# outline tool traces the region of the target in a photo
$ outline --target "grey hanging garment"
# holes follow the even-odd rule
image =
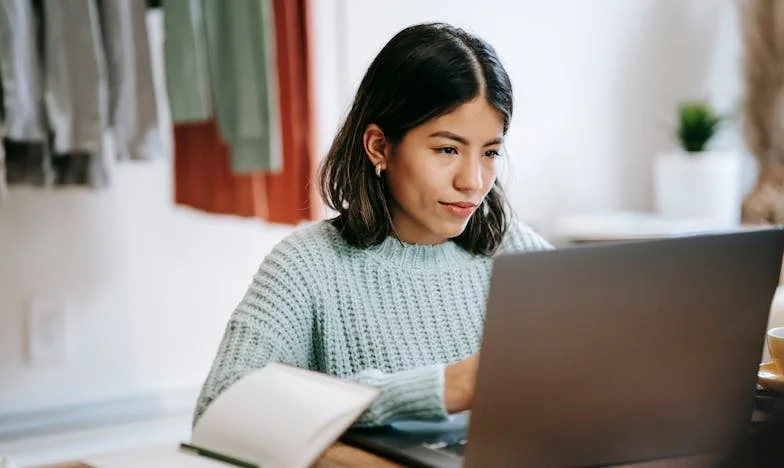
[[[109,90],[109,124],[112,128],[117,159],[122,160],[149,160],[162,154],[162,144],[159,131],[155,84],[153,77],[152,62],[146,18],[147,12],[146,4],[140,1],[98,0],[108,76]]]
[[[9,185],[21,184],[46,185],[51,178],[48,155],[46,151],[47,133],[42,91],[43,85],[41,54],[42,47],[40,21],[40,2],[29,0],[0,0],[0,80],[3,90],[4,119],[2,133],[2,142],[4,157],[4,171],[3,180]]]
[[[22,142],[45,142],[46,136],[42,103],[42,78],[36,13],[31,0],[1,0],[0,5],[0,74],[2,78],[5,113],[5,137]]]
[[[108,184],[108,174],[103,159],[103,132],[108,122],[108,105],[107,73],[102,41],[99,12],[95,0],[44,0],[43,5],[44,71],[44,101],[49,124],[53,133],[52,152],[52,164],[58,185],[85,185],[99,187]]]

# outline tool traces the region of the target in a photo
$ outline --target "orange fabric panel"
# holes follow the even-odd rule
[[[236,175],[230,171],[229,151],[227,145],[222,141],[215,120],[206,122],[175,124],[173,130],[174,152],[175,203],[188,206],[211,213],[267,219],[269,213],[267,205],[266,182],[264,174]]]
[[[313,139],[313,124],[311,98],[311,83],[308,40],[307,0],[273,0],[277,67],[278,75],[281,129],[282,133],[283,171],[278,174],[268,174],[267,179],[267,191],[269,203],[269,221],[287,223],[296,223],[302,220],[314,219],[315,208],[311,206],[311,181],[313,161],[311,146]]]

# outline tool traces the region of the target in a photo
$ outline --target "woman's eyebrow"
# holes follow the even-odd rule
[[[467,139],[463,137],[448,131],[436,131],[438,132],[431,133],[428,137],[441,137],[450,139],[455,141],[464,145],[468,145],[469,143]],[[498,137],[486,142],[484,146],[489,146],[501,143],[504,140],[500,137]]]

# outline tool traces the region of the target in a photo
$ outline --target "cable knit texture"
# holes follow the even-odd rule
[[[328,221],[322,221],[300,228],[278,244],[262,262],[246,294],[231,316],[211,369],[200,394],[194,416],[194,424],[210,403],[223,391],[243,376],[271,362],[279,362],[311,369],[380,388],[381,395],[354,425],[359,426],[382,425],[396,419],[440,420],[447,416],[444,400],[444,367],[478,352],[483,329],[485,309],[493,258],[468,253],[453,242],[430,246],[403,243],[390,237],[379,245],[364,249],[350,247]],[[513,224],[497,253],[551,249],[551,245],[524,224]]]

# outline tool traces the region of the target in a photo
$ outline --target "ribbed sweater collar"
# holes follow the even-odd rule
[[[381,244],[367,248],[369,253],[388,263],[393,266],[397,266],[405,268],[421,268],[425,269],[436,268],[443,268],[463,264],[472,259],[473,255],[462,248],[452,241],[448,241],[437,245],[426,245],[406,243],[392,237],[387,237]]]

